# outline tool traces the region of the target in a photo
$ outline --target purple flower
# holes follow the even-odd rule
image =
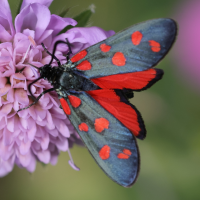
[[[191,1],[186,1],[180,5],[176,11],[176,17],[175,17],[178,23],[179,27],[179,32],[178,36],[174,50],[175,59],[179,68],[178,73],[179,73],[179,77],[183,77],[186,84],[189,85],[198,90],[200,90],[200,39],[199,41],[200,35],[200,1],[198,0],[189,0]]]
[[[32,81],[39,77],[37,70],[29,65],[29,63],[38,67],[48,64],[51,58],[44,50],[40,43],[44,43],[48,51],[52,52],[55,42],[59,40],[64,40],[67,38],[72,45],[72,50],[73,54],[114,34],[112,31],[107,32],[97,27],[83,28],[73,28],[62,34],[57,35],[63,28],[69,25],[75,26],[77,22],[70,18],[62,18],[49,12],[48,6],[51,4],[52,0],[24,0],[22,4],[21,9],[15,20],[15,27],[13,27],[11,13],[7,0],[0,0],[0,6],[0,98],[0,177],[4,176],[12,171],[14,164],[26,169],[31,172],[35,171],[36,162],[56,164],[58,155],[60,151],[68,151],[71,146],[75,143],[80,143],[80,139],[64,113],[59,107],[59,102],[55,92],[48,93],[42,96],[41,100],[35,105],[18,113],[16,111],[27,106],[32,103],[27,87]],[[45,90],[51,88],[51,85],[46,81],[42,79],[34,84],[31,89],[32,93],[37,97]],[[63,63],[67,62],[65,56],[68,51],[67,45],[59,44],[55,56]],[[54,60],[53,65],[57,65]]]

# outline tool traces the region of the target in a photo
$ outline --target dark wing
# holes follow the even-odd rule
[[[90,79],[92,79],[112,75],[143,71],[148,69],[156,65],[166,54],[169,50],[173,43],[175,39],[177,30],[176,23],[171,19],[155,19],[138,24],[124,30],[99,43],[96,44],[80,52],[71,58],[71,61],[75,63],[76,67],[75,68],[75,72]]]
[[[87,93],[83,92],[76,93],[68,92],[68,97],[60,99],[61,104],[65,112],[87,147],[89,151],[94,158],[98,164],[109,177],[116,182],[124,187],[128,187],[132,185],[135,181],[138,175],[140,159],[139,158],[139,151],[137,145],[136,140],[132,133],[119,121],[111,114],[102,107],[91,97]]]

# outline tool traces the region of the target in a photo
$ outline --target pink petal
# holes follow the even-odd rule
[[[28,129],[28,121],[25,119],[21,118],[19,119],[21,124],[24,129]]]
[[[34,78],[34,79],[36,78],[32,76],[34,76],[34,74],[31,68],[32,67],[26,67],[23,71],[23,73],[26,78],[26,79],[31,80]]]
[[[68,128],[64,122],[63,121],[63,120],[54,119],[54,123],[59,132],[65,137],[70,137],[69,129]]]
[[[35,156],[34,158],[32,155],[31,160],[29,164],[26,168],[29,172],[34,172],[36,167],[36,161]]]
[[[0,130],[2,130],[6,125],[5,117],[3,117],[0,121]],[[1,138],[1,137],[0,136],[0,138]]]
[[[46,47],[49,47],[52,41],[52,36],[53,30],[45,30],[41,37],[38,39],[37,43],[40,44],[43,42]]]
[[[15,92],[15,97],[16,101],[17,101],[23,105],[28,105],[29,103],[29,101],[26,91],[25,91],[22,89],[16,89]]]
[[[50,160],[50,156],[51,158],[50,153],[50,152],[46,150],[42,151],[41,151],[37,153],[37,155],[40,161],[46,164],[48,164]]]
[[[7,119],[7,127],[8,131],[12,132],[13,134],[14,130],[15,127],[13,126],[15,126],[14,119],[14,117]]]
[[[39,127],[37,128],[37,132],[36,134],[37,138],[35,138],[38,143],[40,144],[42,149],[45,150],[48,148],[49,143],[50,139],[49,141],[49,135],[44,131],[46,130],[41,127]]]
[[[35,107],[35,111],[37,116],[37,120],[40,121],[41,121],[46,117],[46,113],[47,111],[40,106],[36,105]]]
[[[12,40],[12,36],[10,35],[8,31],[6,31],[4,27],[0,24],[0,38],[1,42],[7,42]]]
[[[13,139],[13,133],[11,132],[6,128],[4,128],[3,133],[3,144],[6,146],[10,145],[13,141],[14,137]]]
[[[0,77],[0,88],[6,87],[5,86],[6,82],[7,84],[7,79],[4,77]]]
[[[23,155],[27,154],[29,151],[31,146],[31,142],[29,141],[25,143],[26,142],[22,141],[20,146],[19,147],[20,154]]]
[[[31,142],[34,140],[37,129],[35,125],[33,127],[27,131],[27,133],[28,137]]]
[[[49,7],[53,0],[23,0],[23,2],[21,6],[21,10],[25,7],[29,5],[29,4],[38,3],[46,6]]]
[[[63,137],[60,141],[60,139],[55,142],[57,143],[55,143],[58,149],[62,151],[66,151],[68,149],[69,145],[68,144],[68,140],[64,138]]]
[[[27,90],[26,78],[23,74],[19,73],[14,73],[16,74],[11,75],[10,80],[12,88],[24,88],[22,89]]]
[[[15,155],[11,156],[8,160],[4,160],[0,158],[0,177],[2,177],[6,175],[13,170],[14,165]]]
[[[60,35],[54,38],[52,45],[58,40],[65,40],[66,37],[72,45],[73,48],[72,49],[73,54],[76,53],[82,49],[84,49],[96,43],[106,39],[106,38],[111,36],[115,34],[115,32],[113,31],[105,31],[102,29],[98,27],[75,27]],[[73,43],[75,43],[77,44],[73,46]],[[58,50],[60,50],[59,47],[58,45]]]
[[[51,19],[49,24],[47,28],[47,29],[54,30],[53,34],[52,32],[52,37],[54,37],[64,28],[69,25],[70,25],[74,26],[78,24],[77,23],[74,19],[70,18],[63,18],[59,16],[53,14],[52,16],[51,14]]]
[[[55,128],[55,124],[54,123],[51,115],[47,109],[47,111],[46,115],[47,113],[46,118],[47,122],[46,127],[50,130],[51,130]]]
[[[13,105],[11,104],[6,104],[2,106],[0,111],[0,115],[1,117],[4,116],[8,115],[8,113],[10,113],[12,109]]]
[[[31,155],[30,150],[27,154],[23,155],[20,153],[18,153],[18,158],[20,162],[20,164],[24,167],[26,167],[30,164],[31,160]]]
[[[13,153],[14,151],[14,149],[9,150],[9,146],[7,146],[3,143],[5,142],[4,139],[1,139],[0,142],[0,157],[4,160],[8,160]]]
[[[51,155],[51,159],[50,162],[52,165],[56,165],[58,160],[58,155]]]
[[[15,32],[14,29],[12,22],[12,17],[9,5],[7,0],[1,0],[0,3],[0,13],[1,17],[5,19],[4,26],[6,22],[8,24],[5,28],[6,28],[7,31],[8,29],[12,36],[13,36]]]
[[[14,102],[14,89],[12,88],[11,87],[7,94],[7,98],[8,102]]]
[[[41,4],[35,3],[33,3],[24,8],[16,18],[15,21],[16,32],[20,32],[27,28],[33,30],[35,30],[35,40],[37,43],[37,41],[41,36],[46,29],[50,21],[50,17],[51,17],[49,9],[45,6]]]
[[[46,131],[50,134],[55,137],[59,136],[57,135],[59,134],[57,129],[49,130],[47,129]]]

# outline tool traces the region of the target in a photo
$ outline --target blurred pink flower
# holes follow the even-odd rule
[[[178,36],[174,49],[174,57],[178,67],[179,67],[179,77],[183,77],[185,82],[186,79],[186,84],[191,86],[196,89],[200,90],[200,1],[198,0],[192,0],[188,1],[181,2],[183,1],[181,1],[176,10],[175,18],[179,25]]]
[[[36,162],[56,164],[58,155],[60,151],[66,151],[75,143],[80,143],[80,139],[64,113],[59,107],[59,102],[55,92],[45,94],[37,104],[29,108],[18,113],[16,111],[29,105],[32,101],[27,90],[27,85],[40,76],[35,69],[27,63],[40,67],[49,63],[51,58],[44,50],[41,45],[42,41],[47,48],[51,52],[56,41],[68,39],[72,46],[72,50],[73,54],[114,34],[113,31],[105,31],[97,27],[83,28],[73,28],[60,35],[57,35],[62,29],[68,25],[76,26],[77,22],[70,18],[62,18],[56,15],[50,13],[48,7],[53,0],[24,0],[22,4],[21,9],[15,20],[15,27],[13,26],[11,12],[7,0],[0,0],[0,7],[0,98],[0,177],[1,177],[12,171],[14,164],[26,169],[31,172],[35,171]],[[52,87],[46,80],[41,80],[33,85],[32,92],[36,97],[45,90]],[[59,44],[55,56],[63,63],[67,62],[65,56],[68,51],[67,45]],[[56,65],[55,61],[52,65]]]

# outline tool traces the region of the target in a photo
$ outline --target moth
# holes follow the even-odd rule
[[[70,58],[71,50],[69,41],[56,41],[52,54],[43,46],[47,53],[52,56],[50,63],[39,68],[40,77],[31,83],[28,88],[34,103],[20,110],[26,109],[38,102],[42,95],[53,90],[57,92],[62,108],[75,128],[93,157],[102,170],[115,182],[125,187],[130,187],[136,180],[139,172],[140,164],[140,159],[139,150],[137,145],[136,138],[144,139],[146,135],[146,131],[142,117],[138,110],[129,102],[128,98],[132,97],[133,91],[139,91],[144,90],[150,87],[156,82],[162,78],[164,70],[152,68],[167,54],[175,40],[177,32],[177,27],[175,22],[171,19],[164,18],[147,21],[130,27],[78,53]],[[40,79],[46,79],[51,83],[52,88],[45,91],[35,98],[30,89],[31,85]],[[64,43],[68,45],[69,51],[67,55],[67,62],[62,65],[55,55],[56,46],[60,43]],[[58,67],[51,67],[53,59],[57,61]]]

